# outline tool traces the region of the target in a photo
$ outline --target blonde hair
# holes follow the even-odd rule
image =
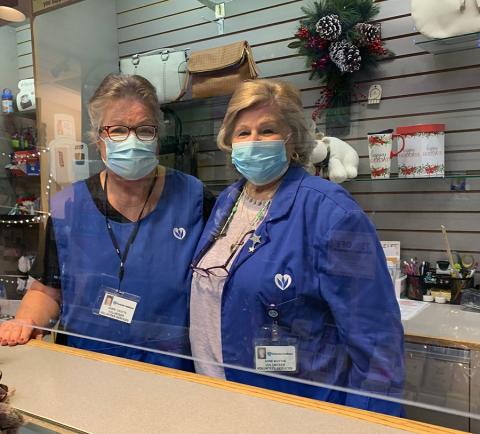
[[[241,111],[257,106],[261,106],[265,104],[270,104],[278,109],[282,120],[291,130],[291,139],[294,151],[299,156],[293,160],[306,167],[309,163],[310,155],[314,147],[315,142],[304,115],[303,108],[299,91],[289,83],[271,79],[259,79],[242,82],[236,90],[231,99],[217,138],[217,146],[226,153],[232,153],[232,137],[236,121]]]
[[[109,74],[103,80],[90,100],[88,106],[88,111],[91,127],[89,133],[89,139],[96,143],[98,136],[98,130],[101,125],[106,107],[113,101],[122,99],[131,98],[143,103],[151,113],[158,127],[162,127],[161,118],[160,105],[156,93],[155,87],[146,79],[138,75]]]

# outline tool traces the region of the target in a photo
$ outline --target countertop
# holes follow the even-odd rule
[[[428,307],[412,318],[403,322],[406,341],[411,341],[436,344],[458,348],[480,350],[480,313],[462,309],[461,306],[445,304],[428,303]]]
[[[38,341],[31,341],[26,346],[0,347],[0,369],[4,372],[2,381],[17,390],[9,402],[20,410],[83,432],[100,433],[216,433],[326,433],[398,434],[407,432],[422,433],[453,433],[458,431],[294,396],[179,371]]]

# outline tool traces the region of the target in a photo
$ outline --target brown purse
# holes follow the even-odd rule
[[[251,49],[247,41],[238,42],[214,48],[191,53],[188,62],[188,71],[192,79],[192,98],[201,98],[232,94],[235,90],[238,84],[247,79],[254,79],[258,77],[258,72]]]

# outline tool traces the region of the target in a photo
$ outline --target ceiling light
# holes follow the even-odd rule
[[[17,2],[6,1],[2,1],[0,4],[0,19],[12,22],[21,22],[26,20],[26,16],[19,10],[14,8],[13,6],[17,6]]]

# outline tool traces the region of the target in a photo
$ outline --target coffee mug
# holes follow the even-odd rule
[[[368,143],[369,155],[371,174],[371,178],[374,179],[390,178],[390,174],[391,160],[404,150],[405,144],[405,140],[403,135],[393,133],[393,129],[374,133],[368,133]],[[396,152],[392,151],[393,141],[396,138],[400,139],[402,143],[400,149]]]

